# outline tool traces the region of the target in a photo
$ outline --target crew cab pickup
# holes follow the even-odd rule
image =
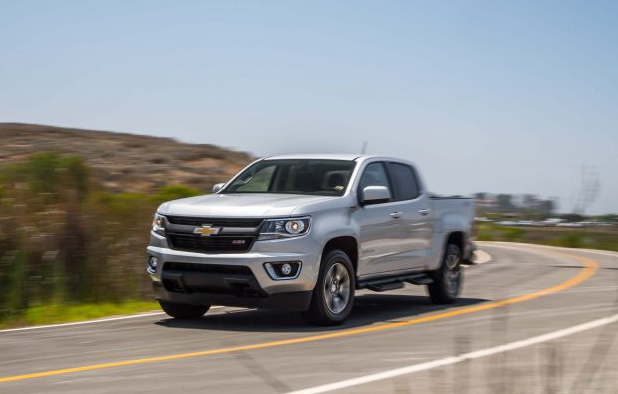
[[[393,158],[362,155],[289,155],[261,159],[253,162],[227,183],[214,185],[214,194],[164,202],[155,213],[147,255],[147,270],[153,282],[154,295],[166,313],[177,319],[200,319],[212,304],[258,308],[269,308],[304,311],[310,321],[322,325],[340,324],[352,311],[356,290],[367,289],[379,292],[401,288],[407,283],[427,286],[429,297],[433,303],[452,303],[456,301],[462,285],[462,260],[470,259],[471,249],[470,234],[474,211],[473,200],[465,198],[439,198],[431,196],[414,165],[407,161]]]

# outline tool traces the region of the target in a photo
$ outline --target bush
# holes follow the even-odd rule
[[[500,228],[500,230],[503,234],[503,238],[508,241],[515,242],[519,242],[523,241],[525,230],[518,228],[504,227],[506,228]]]
[[[52,153],[44,153],[33,156],[24,162],[0,168],[0,321],[9,319],[13,320],[38,306],[82,303],[123,302],[127,300],[151,300],[150,282],[145,273],[145,250],[149,237],[149,228],[153,214],[161,202],[201,194],[196,190],[180,185],[163,187],[154,194],[128,193],[111,193],[104,190],[82,158],[62,156]]]
[[[192,197],[200,195],[204,193],[186,186],[178,185],[172,186],[166,186],[160,189],[153,197],[155,202],[161,202],[179,199],[183,198]]]
[[[611,228],[605,229],[568,229],[553,227],[528,227],[524,228],[520,227],[504,227],[496,225],[484,223],[479,223],[477,226],[477,239],[480,241],[501,241],[520,242],[576,248],[586,248],[618,251],[618,232]]]
[[[578,248],[583,247],[584,241],[583,243],[583,238],[581,235],[577,234],[569,234],[559,238],[558,243],[561,246],[569,247],[574,248]]]

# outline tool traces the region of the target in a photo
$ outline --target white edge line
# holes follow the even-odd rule
[[[128,315],[117,316],[113,317],[81,321],[65,323],[33,326],[9,329],[0,330],[0,333],[24,331],[40,329],[65,327],[72,326],[90,324],[114,321],[123,320],[146,317],[161,315],[165,314],[165,312],[150,312],[146,313],[143,313]],[[213,306],[209,309],[215,309],[224,308],[224,306]]]
[[[315,394],[328,392],[401,376],[453,364],[459,363],[465,361],[493,355],[534,345],[560,338],[613,323],[618,322],[618,314],[608,317],[602,318],[556,331],[509,343],[497,346],[432,361],[368,375],[292,392],[287,394]]]
[[[492,260],[492,256],[484,250],[478,249],[474,252],[475,256],[474,265],[477,265],[484,264],[491,261]]]

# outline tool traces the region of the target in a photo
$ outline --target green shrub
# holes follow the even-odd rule
[[[173,185],[171,186],[166,186],[160,189],[153,197],[154,201],[158,202],[162,202],[174,200],[184,198],[197,196],[206,193],[200,192],[201,191],[186,186],[178,185]]]
[[[574,248],[578,248],[583,247],[584,241],[583,243],[583,238],[581,235],[577,234],[569,234],[562,237],[561,237],[559,242],[561,246],[564,246]]]
[[[199,195],[200,191],[182,185],[166,186],[152,194],[138,193],[113,193],[105,191],[82,158],[62,156],[54,153],[36,154],[21,163],[0,167],[0,321],[21,319],[28,313],[28,322],[37,320],[31,315],[39,305],[72,305],[76,303],[117,303],[129,300],[151,300],[151,285],[145,271],[144,252],[148,242],[152,216],[160,202]]]
[[[520,242],[524,239],[525,230],[524,230],[520,228],[504,227],[505,228],[500,228],[500,231],[504,234],[502,234],[505,240],[513,242]]]

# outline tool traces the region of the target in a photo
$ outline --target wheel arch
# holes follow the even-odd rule
[[[447,247],[451,243],[453,243],[459,247],[463,256],[465,252],[466,236],[465,232],[460,230],[453,230],[444,236],[442,243],[437,243],[437,245],[442,245],[440,249],[437,250],[437,261],[433,262],[436,264],[430,269],[438,269],[443,262]]]
[[[358,271],[358,259],[359,257],[358,242],[356,238],[348,235],[339,236],[329,239],[325,244],[322,251],[322,256],[326,255],[330,251],[335,249],[339,249],[346,253],[352,262],[355,275]]]
[[[466,236],[464,232],[462,231],[454,231],[450,233],[449,233],[444,244],[444,249],[443,247],[444,251],[448,245],[452,243],[453,244],[457,245],[460,249],[462,253],[464,252],[466,240]]]

